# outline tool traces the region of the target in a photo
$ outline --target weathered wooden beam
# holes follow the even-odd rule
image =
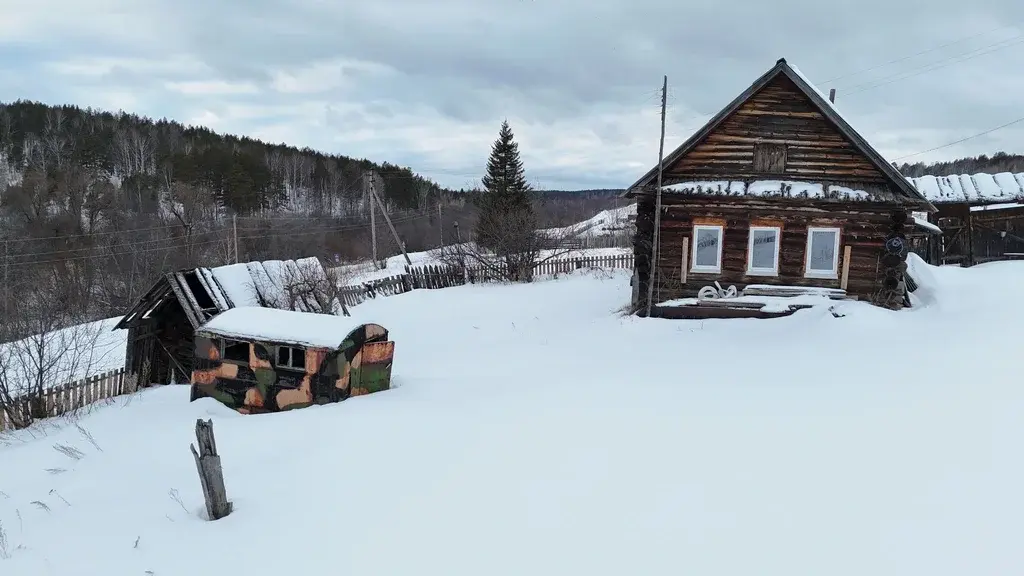
[[[849,282],[849,276],[851,261],[852,246],[846,245],[844,249],[843,257],[842,274],[840,288],[845,291],[847,289]]]
[[[227,498],[220,458],[217,453],[211,420],[204,421],[197,418],[196,427],[196,433],[199,452],[193,444],[190,447],[195,459],[203,490],[209,519],[217,520],[230,514],[234,508]]]

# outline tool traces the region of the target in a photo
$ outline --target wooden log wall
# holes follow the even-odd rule
[[[715,180],[787,179],[821,181],[826,184],[839,182],[886,183],[886,177],[863,155],[846,138],[787,77],[781,75],[754,95],[685,156],[666,168],[665,176],[669,181],[710,179]],[[777,156],[770,161],[760,162],[755,170],[755,144],[762,151]],[[784,146],[784,153],[776,147],[764,147],[765,143]],[[780,154],[784,168],[779,173]]]
[[[735,285],[739,290],[750,284],[789,285],[841,288],[844,266],[848,269],[847,293],[872,302],[882,287],[883,273],[880,259],[884,248],[886,235],[890,232],[893,208],[885,205],[861,203],[834,204],[826,209],[822,203],[734,198],[685,199],[665,194],[663,198],[662,226],[655,288],[656,302],[685,297],[695,297],[700,288],[718,281],[724,286]],[[725,225],[721,274],[697,273],[687,270],[685,284],[680,281],[684,240],[688,238],[691,245],[694,219],[718,219]],[[748,229],[753,221],[780,221],[782,228],[778,276],[747,276]],[[839,252],[839,276],[836,280],[804,277],[807,230],[809,226],[842,228]],[[635,255],[641,302],[646,302],[650,240],[653,229],[653,203],[641,197],[638,204],[637,232]],[[844,258],[848,246],[850,254],[848,268]]]

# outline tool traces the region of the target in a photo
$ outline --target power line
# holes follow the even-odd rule
[[[898,73],[879,79],[854,85],[846,88],[847,92],[841,92],[846,97],[910,78],[955,64],[993,53],[1002,49],[1024,43],[1024,34],[1018,36],[970,51],[950,59],[937,61],[918,69]],[[861,88],[856,90],[853,88]]]
[[[876,65],[838,76],[822,81],[821,84],[827,84],[842,79],[857,75],[911,59],[940,49],[958,44],[989,34],[996,31],[1012,27],[1004,25],[966,37],[930,48],[905,56]]]
[[[225,238],[220,238],[201,242],[169,243],[162,239],[163,245],[155,247],[147,246],[140,249],[135,248],[121,251],[114,250],[100,254],[94,254],[46,260],[24,261],[16,261],[9,264],[12,268],[25,266],[86,260],[108,257],[126,256],[210,245],[229,241]],[[267,234],[260,234],[248,236],[239,236],[238,241],[277,238],[290,238],[329,233],[334,233],[368,228],[369,224],[354,225],[319,229],[305,232],[277,231]],[[432,216],[433,212],[393,219],[392,222],[396,224],[405,223]],[[48,253],[44,252],[30,254],[12,255],[11,258],[23,258],[29,256],[52,255],[64,254],[69,251],[56,251]],[[216,232],[225,232],[225,228]],[[101,247],[89,248],[95,250]]]
[[[1019,123],[1024,122],[1024,117],[1022,117],[988,130],[951,142],[932,148],[911,154],[906,155],[892,159],[892,161],[895,161],[916,156],[938,150],[964,142],[968,140],[992,133],[1005,128]]]

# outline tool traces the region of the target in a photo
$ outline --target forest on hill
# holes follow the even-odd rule
[[[473,230],[475,192],[447,190],[405,167],[216,133],[208,129],[128,114],[19,101],[0,105],[0,254],[3,277],[0,311],[29,292],[62,304],[75,320],[119,315],[164,272],[190,267],[222,265],[237,260],[244,261],[316,256],[333,263],[370,258],[372,229],[376,231],[379,258],[401,251],[382,215],[386,212],[408,251],[426,250],[461,239],[458,230]],[[585,219],[619,201],[612,192],[539,194],[538,219],[542,227],[562,226]],[[371,185],[379,199],[375,222],[371,228]]]

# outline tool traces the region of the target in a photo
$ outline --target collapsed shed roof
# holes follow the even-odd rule
[[[128,311],[114,329],[124,329],[140,323],[175,299],[180,303],[192,327],[197,328],[219,313],[238,307],[289,308],[293,305],[298,311],[327,314],[335,314],[339,305],[337,301],[323,302],[317,300],[315,287],[326,285],[329,281],[325,270],[317,258],[310,257],[297,260],[275,260],[241,263],[209,268],[186,269],[166,274]]]

